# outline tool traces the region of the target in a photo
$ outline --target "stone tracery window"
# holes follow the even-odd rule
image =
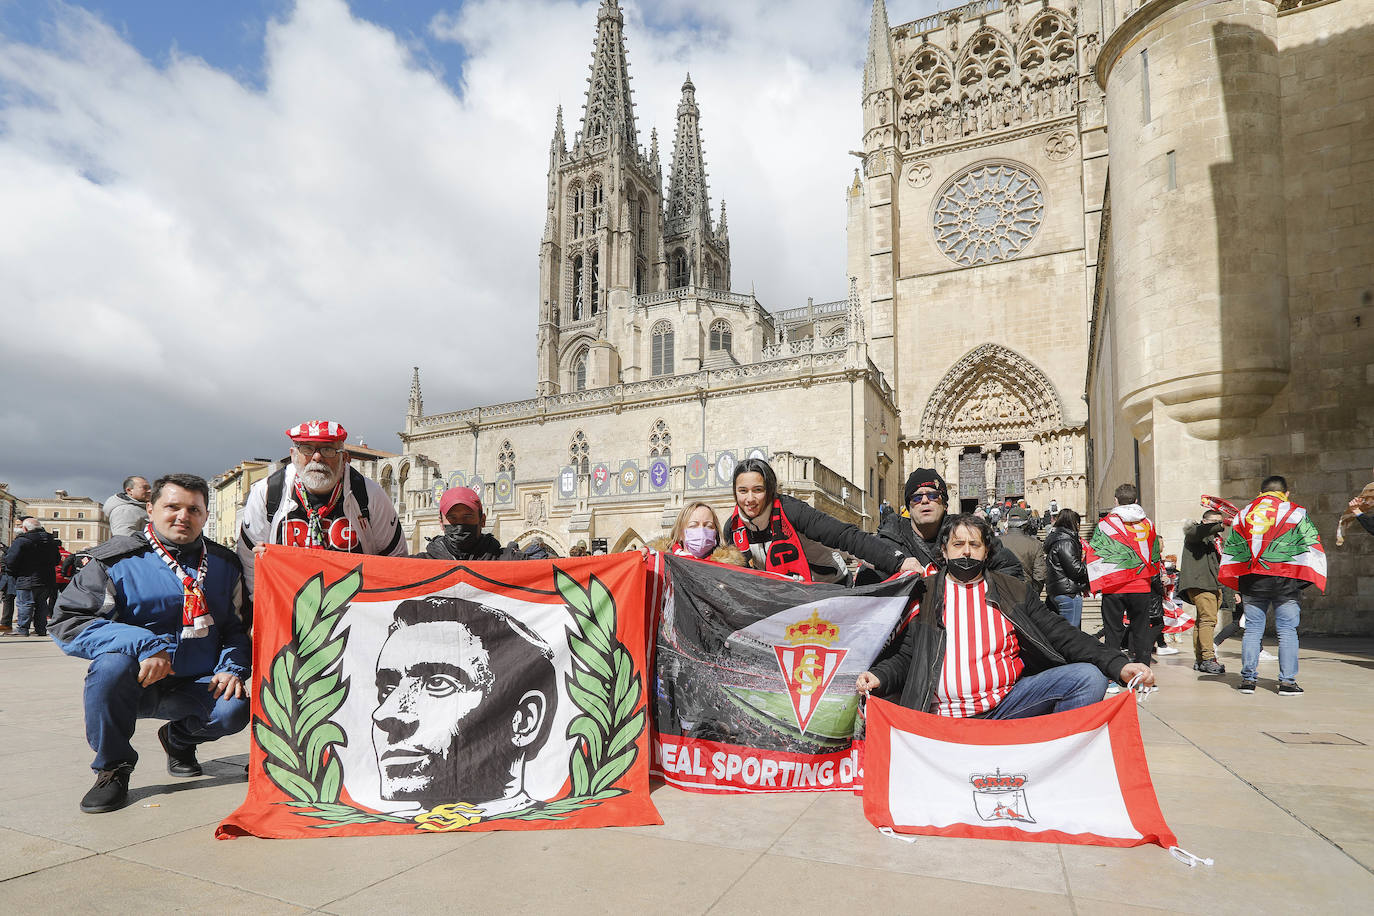
[[[824,336],[823,340],[826,347],[831,348],[843,345],[847,340],[847,330],[846,326],[842,324],[835,327]]]
[[[594,316],[600,313],[601,307],[601,296],[599,250],[595,250],[591,252],[590,275],[590,314]]]
[[[570,464],[582,474],[589,473],[589,443],[583,431],[579,429],[574,434],[570,442],[569,453]]]
[[[732,327],[729,321],[725,319],[717,319],[710,325],[709,334],[709,350],[714,351],[721,351],[730,352],[732,348]]]
[[[654,325],[651,335],[652,346],[651,361],[651,372],[652,376],[671,375],[674,371],[674,333],[671,323],[665,319]]]
[[[992,263],[1009,259],[1021,252],[1035,237],[1043,219],[1044,194],[1037,180],[1022,168],[1010,163],[984,163],[969,168],[955,176],[938,196],[933,217],[933,228],[937,245],[946,256],[963,266]]]
[[[579,182],[575,182],[570,189],[571,205],[571,215],[572,237],[576,238],[584,235],[585,221],[585,193],[583,185]]]
[[[656,421],[651,429],[649,440],[650,444],[649,458],[661,458],[671,458],[671,434],[665,420],[661,418]]]
[[[571,294],[572,302],[572,320],[577,321],[584,317],[585,302],[583,293],[584,281],[584,257],[579,253],[574,256],[572,262]]]
[[[589,353],[588,348],[584,347],[577,352],[572,362],[572,369],[573,391],[579,391],[585,390],[587,386],[587,365]]]
[[[595,232],[600,229],[604,221],[604,189],[602,183],[598,180],[592,180],[591,185],[591,210],[590,219],[591,231]]]
[[[669,288],[678,288],[687,287],[689,280],[689,273],[688,258],[685,249],[679,248],[671,254],[671,262],[669,284]]]
[[[498,472],[510,473],[514,478],[516,467],[516,460],[514,451],[510,440],[504,440],[501,445],[498,455]]]

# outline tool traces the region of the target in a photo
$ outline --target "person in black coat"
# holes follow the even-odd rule
[[[863,693],[875,692],[912,709],[954,717],[1023,718],[1078,708],[1102,700],[1109,678],[1124,684],[1138,677],[1145,688],[1153,687],[1154,677],[1148,665],[1129,663],[1124,656],[1075,628],[1033,595],[1023,582],[989,569],[986,563],[991,530],[987,521],[972,515],[958,515],[945,528],[940,542],[946,568],[926,578],[918,610],[900,637],[900,649],[882,659],[857,679],[856,688]]]
[[[1082,542],[1078,534],[1081,518],[1074,510],[1064,509],[1059,512],[1044,541],[1047,571],[1046,594],[1052,606],[1075,628],[1081,627],[1082,597],[1089,588],[1089,577],[1084,559]]]
[[[950,518],[948,514],[948,490],[945,480],[933,469],[918,468],[909,475],[905,488],[906,511],[889,515],[880,526],[877,535],[890,542],[906,556],[916,558],[924,568],[924,574],[929,575],[944,567],[944,560],[938,545],[944,529]],[[1024,572],[1020,559],[993,534],[990,544],[989,569],[1023,580]]]
[[[47,624],[56,596],[56,573],[61,557],[56,538],[44,529],[38,519],[30,517],[22,522],[23,533],[17,536],[4,557],[4,565],[16,582],[17,619],[13,630],[4,635],[12,637],[28,637],[31,625],[35,635],[47,636]]]
[[[807,581],[838,582],[849,575],[841,550],[869,563],[885,577],[899,572],[920,573],[920,565],[886,542],[790,496],[777,494],[777,479],[770,465],[761,458],[751,458],[738,462],[733,474],[736,508],[724,526],[722,542],[735,544],[750,566]]]
[[[518,551],[506,548],[491,534],[483,533],[486,517],[480,497],[473,488],[455,487],[445,491],[440,498],[440,515],[443,522],[443,535],[431,539],[423,552],[412,556],[449,561],[478,561],[523,559]]]

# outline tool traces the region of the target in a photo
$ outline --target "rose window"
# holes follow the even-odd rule
[[[1016,256],[1033,240],[1043,219],[1044,195],[1037,181],[1027,172],[1011,164],[998,163],[974,166],[955,178],[938,197],[934,215],[934,231],[937,244],[946,256],[960,265],[969,266],[1003,261]]]

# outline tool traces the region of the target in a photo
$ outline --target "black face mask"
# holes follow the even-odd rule
[[[451,549],[457,552],[465,552],[475,546],[481,534],[481,525],[469,524],[461,524],[459,525],[444,525],[443,528],[445,541]]]
[[[970,557],[955,557],[946,559],[946,566],[950,575],[957,580],[965,583],[975,579],[983,573],[986,565],[986,559]]]

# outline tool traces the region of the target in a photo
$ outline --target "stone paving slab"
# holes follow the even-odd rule
[[[1306,640],[1300,658],[1303,698],[1279,698],[1273,691],[1276,663],[1261,663],[1261,690],[1248,698],[1238,694],[1239,642],[1222,646],[1226,676],[1201,678],[1192,671],[1190,648],[1156,666],[1161,688],[1141,706],[1141,729],[1161,808],[1185,848],[1216,860],[1214,868],[1187,869],[1156,846],[1128,849],[920,837],[911,845],[881,836],[865,821],[859,798],[841,793],[739,797],[689,794],[658,784],[652,793],[666,824],[617,829],[279,841],[213,839],[214,827],[245,795],[246,732],[203,749],[207,776],[183,781],[166,776],[153,722],[142,723],[133,743],[143,756],[131,785],[134,802],[121,812],[91,816],[76,809],[91,780],[79,706],[84,663],[64,657],[50,641],[0,639],[0,914],[52,913],[59,905],[83,913],[167,912],[194,909],[222,912],[372,914],[377,912],[762,913],[829,907],[895,913],[1015,907],[1017,911],[1061,913],[1235,913],[1364,910],[1374,890],[1374,640]],[[1336,732],[1361,742],[1358,746],[1284,744],[1265,732]]]

